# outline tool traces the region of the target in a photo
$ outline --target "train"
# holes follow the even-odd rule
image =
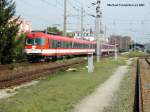
[[[51,33],[49,33],[41,31],[34,31],[36,32],[32,32],[26,35],[25,44],[25,54],[26,54],[29,61],[35,60],[44,59],[48,61],[52,59],[52,60],[56,60],[58,58],[66,56],[68,57],[75,56],[88,55],[86,54],[91,53],[96,54],[96,41],[90,41],[78,39],[61,36]],[[101,55],[105,55],[114,54],[115,50],[115,45],[112,45],[107,43],[103,43],[102,45],[101,43]]]

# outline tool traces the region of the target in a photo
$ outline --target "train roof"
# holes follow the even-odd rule
[[[40,38],[44,37],[49,38],[55,40],[65,41],[70,42],[75,42],[85,44],[96,44],[96,42],[94,41],[89,41],[78,39],[71,38],[57,35],[42,33],[44,32],[32,32],[26,35],[30,38],[39,37]]]

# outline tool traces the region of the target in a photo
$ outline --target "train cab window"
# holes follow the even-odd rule
[[[38,45],[40,45],[41,41],[41,39],[40,38],[36,38],[35,40],[35,44]]]
[[[34,45],[34,38],[27,38],[26,41],[26,45]]]
[[[46,39],[44,38],[27,38],[26,41],[26,45],[39,45],[44,46],[46,42]]]
[[[41,38],[41,45],[44,46],[46,42],[46,39],[45,38]]]
[[[44,46],[46,41],[46,39],[44,38],[35,38],[35,45],[39,45]]]

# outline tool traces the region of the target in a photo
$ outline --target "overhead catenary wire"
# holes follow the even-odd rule
[[[64,4],[62,1],[63,0],[57,0],[53,2],[51,2],[47,0],[38,0],[39,3],[40,1],[42,5],[41,5],[34,3],[34,4],[30,1],[25,0],[22,0],[18,2],[22,2],[23,5],[24,3],[23,7],[20,8],[24,9],[25,8],[30,10],[32,11],[27,12],[24,10],[18,10],[18,15],[22,15],[23,18],[30,19],[31,21],[31,19],[35,20],[40,21],[41,27],[44,25],[43,23],[47,23],[50,25],[51,23],[51,19],[45,16],[41,16],[46,14],[51,15],[51,12],[49,10],[51,7],[56,8],[54,9],[58,11],[62,13],[58,15],[57,14],[57,18],[58,16],[61,18],[63,18],[60,20],[64,20],[63,19],[64,14],[63,16],[63,11],[61,11],[65,8],[63,8]],[[67,22],[66,25],[70,20],[73,24],[81,24],[81,12],[82,8],[81,1],[77,0],[66,0],[68,1],[68,5],[70,13],[70,16],[68,12],[67,14],[68,14],[67,16],[69,17]],[[87,10],[83,9],[84,16],[84,20],[85,26],[87,21],[87,20],[85,16],[88,16],[86,15],[86,11]],[[39,13],[42,13],[38,11],[40,10],[32,10],[35,9],[39,8],[41,7],[43,11],[44,9],[46,13],[43,13],[39,15]],[[78,25],[76,29],[78,30],[79,29],[79,25]],[[70,28],[72,24],[70,24],[69,26]],[[45,5],[45,7],[42,6]],[[60,23],[59,23],[59,24],[63,25]],[[73,21],[71,20],[74,19]],[[42,24],[42,20],[43,22]],[[39,26],[40,26],[40,25],[37,25]],[[76,21],[78,22],[75,22]]]
[[[56,7],[59,8],[61,11],[63,8],[62,3],[61,5],[59,1],[58,3],[58,0],[56,2],[56,4],[53,4],[53,2],[50,2],[46,0],[39,0],[46,4],[50,6],[52,6],[56,8]],[[58,7],[58,6],[59,6],[60,7]]]
[[[29,17],[29,18],[33,17],[37,17],[35,18],[34,19],[46,22],[50,22],[48,18],[47,20],[46,18],[41,16],[41,15],[38,14],[40,13],[35,10],[34,15],[27,13],[29,12],[21,11],[19,10],[20,13],[23,13],[23,15]],[[23,2],[27,7],[28,5],[28,8],[32,10],[33,8],[37,8],[39,6],[34,5],[29,2],[22,0],[19,2]],[[35,14],[35,12],[36,12],[36,13]]]

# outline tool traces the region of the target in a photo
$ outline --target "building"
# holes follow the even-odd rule
[[[150,54],[150,43],[146,43],[148,44],[145,44],[145,53],[146,53]]]
[[[130,47],[131,43],[132,45],[132,41],[131,37],[127,36],[121,37],[123,36],[118,36],[112,35],[109,39],[109,43],[113,44],[117,44],[118,46],[119,51],[129,51]]]
[[[19,34],[29,32],[33,31],[32,30],[32,22],[28,20],[21,18],[18,19],[17,23],[20,24],[19,29],[18,35]],[[15,16],[11,19],[13,20],[19,18],[17,17]]]

